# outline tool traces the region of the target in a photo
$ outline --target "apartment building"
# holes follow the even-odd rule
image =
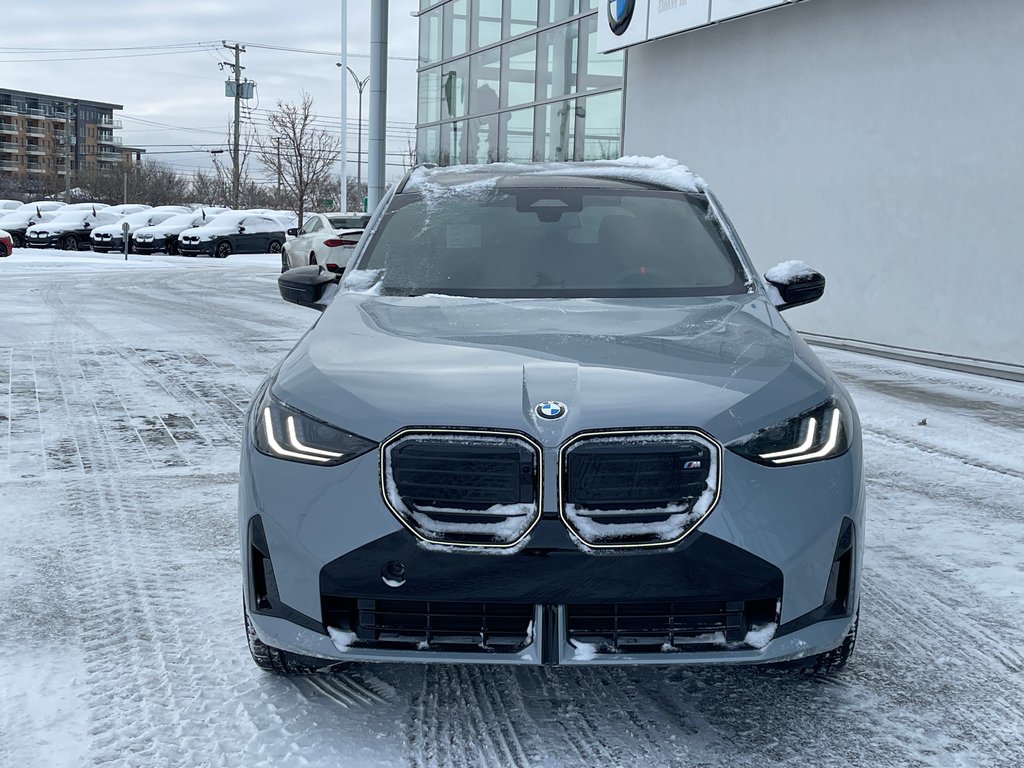
[[[124,109],[121,105],[0,88],[0,179],[22,178],[26,180],[63,179],[67,170],[66,159],[70,159],[71,173],[99,166],[118,167],[124,162],[135,162],[144,150],[122,147],[122,139],[114,133],[123,126],[121,121],[114,118],[114,111]],[[70,144],[70,153],[64,148]]]

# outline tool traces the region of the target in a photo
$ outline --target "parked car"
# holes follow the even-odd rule
[[[141,204],[120,204],[106,207],[103,209],[110,213],[115,214],[122,217],[128,215],[140,212],[146,210],[150,210],[152,206]]]
[[[54,211],[67,206],[63,202],[48,200],[24,203],[15,211],[42,211],[40,212]]]
[[[185,230],[179,235],[178,248],[180,254],[186,256],[210,255],[223,259],[233,253],[279,253],[285,241],[287,226],[272,214],[244,212],[224,213],[205,226]]]
[[[27,246],[37,248],[60,248],[64,250],[76,251],[89,242],[89,238],[93,228],[116,223],[122,217],[107,210],[87,210],[60,211],[51,221],[30,226],[26,230],[25,238]]]
[[[2,215],[6,212],[12,211],[19,208],[23,205],[22,201],[10,199],[0,199],[0,215]]]
[[[7,231],[0,229],[0,258],[9,256],[13,252],[14,242],[11,235]]]
[[[369,214],[349,213],[313,213],[307,215],[301,228],[288,230],[288,234],[293,237],[285,245],[282,251],[282,272],[295,267],[328,262],[328,255],[332,256],[331,263],[345,264],[351,248],[349,245],[342,246],[334,235],[343,230],[363,230],[369,220]],[[349,249],[346,253],[332,253],[332,249],[343,247]],[[336,241],[331,245],[325,245],[326,240]]]
[[[129,227],[129,245],[131,245],[132,233],[139,228],[158,224],[176,215],[188,213],[188,209],[178,206],[164,206],[145,210],[125,216],[113,224],[94,228],[91,235],[92,248],[95,252],[124,251],[123,225],[127,223]]]
[[[0,218],[0,229],[7,231],[12,238],[15,247],[25,247],[25,231],[32,225],[49,221],[57,216],[57,211],[36,211],[35,209],[27,210],[19,209],[15,211],[10,211]]]
[[[699,178],[664,158],[611,162],[415,170],[387,193],[342,277],[316,265],[289,270],[278,278],[285,300],[326,311],[256,391],[243,435],[238,507],[246,629],[253,660],[266,671],[300,672],[352,661],[478,662],[528,664],[780,664],[832,671],[846,663],[856,639],[864,527],[864,487],[859,420],[847,392],[778,313],[821,297],[825,279],[805,265],[788,262],[759,277],[718,202]]]
[[[133,240],[135,253],[148,254],[160,251],[173,255],[178,254],[178,237],[184,230],[202,226],[212,222],[215,217],[227,211],[221,208],[206,208],[189,213],[177,214],[166,219],[158,224],[139,228],[134,235]]]

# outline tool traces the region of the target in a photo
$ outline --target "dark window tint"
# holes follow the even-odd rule
[[[352,217],[340,216],[329,216],[330,225],[336,229],[360,229],[365,228],[369,221],[371,215],[367,214],[365,215]]]
[[[394,295],[434,293],[491,297],[581,297],[717,295],[745,292],[746,280],[742,265],[710,215],[704,195],[644,190],[518,189],[507,192],[464,195],[449,191],[426,200],[417,195],[400,195],[374,235],[359,266],[364,269],[382,270],[382,293]]]

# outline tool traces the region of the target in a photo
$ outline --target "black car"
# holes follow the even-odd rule
[[[95,211],[89,209],[60,212],[50,221],[28,227],[25,238],[27,246],[37,248],[58,248],[71,251],[78,251],[84,244],[88,245],[93,228],[114,224],[123,217],[103,210]]]
[[[9,212],[0,219],[0,229],[10,233],[15,248],[26,247],[26,231],[30,226],[47,222],[55,218],[57,211],[44,211],[40,212],[30,211]]]
[[[286,239],[286,224],[269,214],[236,212],[222,215],[208,225],[183,231],[178,239],[178,250],[181,255],[188,256],[209,255],[224,259],[232,253],[279,253]]]

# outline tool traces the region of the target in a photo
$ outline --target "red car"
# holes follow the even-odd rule
[[[13,251],[14,246],[12,237],[9,233],[3,230],[0,230],[0,258],[9,256]]]

